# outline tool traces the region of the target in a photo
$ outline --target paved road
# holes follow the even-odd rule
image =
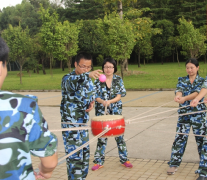
[[[169,176],[166,176],[166,169],[167,167],[166,162],[170,159],[171,147],[174,139],[177,120],[177,110],[178,104],[173,101],[174,95],[174,91],[128,91],[126,97],[122,98],[123,104],[123,115],[126,120],[134,119],[130,124],[126,126],[125,133],[125,138],[127,146],[129,159],[135,163],[139,162],[152,164],[152,160],[155,163],[153,167],[162,162],[162,172],[155,178],[156,174],[153,170],[146,178],[144,174],[147,170],[138,176],[139,175],[128,177],[128,179],[154,179],[158,179],[162,177],[161,179],[169,179]],[[61,99],[61,92],[19,92],[22,94],[32,94],[38,96],[38,102],[45,117],[48,122],[50,130],[60,128],[60,119],[59,106]],[[188,141],[186,151],[183,160],[183,169],[179,176],[174,176],[170,179],[189,179],[188,175],[191,174],[190,179],[195,179],[194,171],[198,165],[199,161],[196,144],[195,141],[194,136],[190,135]],[[111,158],[118,163],[118,154],[116,144],[114,138],[109,138],[106,153],[107,158]],[[106,171],[110,171],[111,166],[108,166],[97,172],[91,172],[90,170],[87,180],[100,179],[104,179],[105,176],[102,173],[106,174]],[[60,156],[64,156],[64,149],[62,140],[61,131],[54,134],[57,134],[59,141],[59,145],[58,149]],[[90,146],[91,156],[90,165],[92,166],[93,155],[96,147],[96,143],[92,143]],[[180,178],[183,172],[188,165],[190,164],[191,170]],[[90,118],[94,118],[94,109],[90,113]],[[119,166],[117,172],[123,171]],[[61,178],[57,172],[58,179],[62,179]],[[67,178],[65,173],[63,179]],[[90,138],[92,138],[93,134],[90,134]],[[124,175],[123,176],[118,178],[118,179],[122,179]],[[116,167],[112,172],[116,171]],[[140,172],[140,169],[136,170]]]

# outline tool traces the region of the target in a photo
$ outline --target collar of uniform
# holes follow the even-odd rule
[[[197,83],[198,79],[199,81],[200,76],[197,74],[195,79],[193,83]],[[189,75],[187,75],[187,77],[190,83]]]

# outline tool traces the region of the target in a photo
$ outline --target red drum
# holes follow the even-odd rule
[[[101,137],[114,137],[119,136],[124,134],[125,128],[125,121],[123,116],[119,115],[104,115],[102,116],[97,116],[93,118],[92,117],[91,124],[92,134],[95,136],[104,131],[106,127],[111,128],[111,130],[110,130]]]

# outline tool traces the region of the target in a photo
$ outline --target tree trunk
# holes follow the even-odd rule
[[[125,59],[123,63],[124,66],[124,70],[127,71],[128,71],[128,59]]]
[[[141,67],[140,62],[140,50],[138,50],[138,68]]]
[[[8,61],[9,69],[10,72],[11,70],[11,65],[10,61]]]
[[[204,63],[206,64],[207,63],[206,58],[206,54],[204,54]]]
[[[174,62],[174,50],[173,52],[173,64]]]
[[[42,70],[44,75],[46,75],[46,72],[44,66],[44,58],[40,58],[42,59]]]
[[[39,74],[39,65],[38,63],[36,70],[37,74]]]
[[[64,68],[65,62],[66,61],[62,62],[62,71],[64,71]]]
[[[118,1],[118,8],[120,19],[123,19],[123,10],[122,1]]]
[[[20,84],[22,84],[22,65],[20,65]]]
[[[50,74],[53,79],[53,77],[52,64],[53,60],[53,56],[50,56]]]
[[[144,58],[144,67],[145,65],[145,56]]]
[[[61,60],[60,65],[60,69],[62,69],[63,62],[62,64],[62,61],[64,60]]]
[[[178,55],[177,46],[176,48],[177,60],[179,67],[180,65]]]
[[[124,65],[123,61],[119,62],[121,63],[121,77],[123,80],[124,74]]]
[[[67,64],[68,66],[69,74],[71,71],[71,57],[69,57],[68,60]]]

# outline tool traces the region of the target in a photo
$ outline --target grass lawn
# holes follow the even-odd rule
[[[129,65],[129,71],[125,73],[124,78],[124,84],[126,89],[140,90],[149,89],[167,89],[176,87],[178,77],[185,76],[187,75],[185,68],[185,64],[186,63],[182,62],[179,67],[177,63],[166,63],[162,66],[160,63],[154,64],[141,65],[141,68],[138,68],[137,65]],[[8,74],[1,90],[10,90],[8,91],[15,90],[60,90],[61,80],[63,76],[68,73],[67,67],[64,72],[60,69],[53,69],[53,77],[51,77],[49,68],[45,71],[48,73],[44,76],[41,70],[40,73],[41,74],[31,73],[31,77],[26,71],[23,72],[22,83],[20,85],[20,79],[17,75],[18,71],[8,71]],[[207,74],[207,65],[200,61],[200,66],[199,75],[205,78]],[[120,67],[118,67],[118,74],[120,74]],[[99,69],[102,67],[94,67],[94,69]]]

